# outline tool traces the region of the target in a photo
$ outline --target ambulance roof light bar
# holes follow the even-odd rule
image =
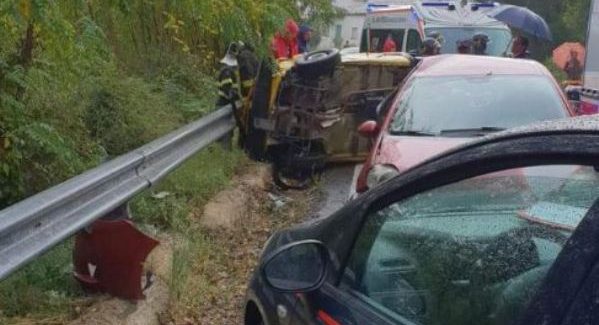
[[[499,3],[495,2],[487,3],[479,3],[475,2],[469,4],[471,8],[472,11],[476,11],[480,8],[493,8],[499,6]]]
[[[367,6],[367,12],[372,12],[378,9],[384,8],[388,8],[390,6],[385,4],[380,4],[368,3]]]
[[[372,3],[368,3],[367,6],[367,13],[375,13],[379,12],[382,13],[386,12],[403,11],[409,10],[413,7],[409,5],[394,5],[384,4]]]
[[[444,6],[448,6],[452,3],[448,2],[423,2],[422,5],[425,6],[440,6],[438,7]]]
[[[424,2],[423,1],[422,6],[435,7],[447,7],[447,9],[451,11],[456,9],[456,7],[455,3],[451,2]]]

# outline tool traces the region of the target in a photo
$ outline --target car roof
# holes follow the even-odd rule
[[[486,142],[490,140],[496,141],[505,138],[509,138],[521,136],[528,136],[538,134],[549,134],[564,133],[585,132],[599,134],[599,114],[587,115],[570,118],[540,122],[514,128],[488,135],[480,139],[480,142]]]
[[[539,63],[533,60],[505,58],[489,56],[456,54],[446,54],[436,56],[424,57],[414,73],[414,76],[453,76],[498,74],[499,75],[527,75],[550,76],[549,71]]]

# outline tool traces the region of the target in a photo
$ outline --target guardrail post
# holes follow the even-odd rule
[[[144,298],[141,282],[143,270],[143,264],[149,254],[160,242],[146,235],[137,229],[131,220],[128,205],[125,203],[93,223],[88,227],[77,234],[73,256],[74,270],[74,276],[85,289],[90,292],[96,292],[107,293],[116,297],[131,300],[139,300]],[[148,287],[150,280],[148,274],[144,288]]]
[[[219,139],[218,141],[225,150],[232,150],[235,128],[234,128],[229,132],[228,132]],[[243,103],[241,100],[240,100],[225,106],[224,107],[230,106],[228,107],[231,107],[233,112],[231,120],[238,122],[236,117],[235,116],[235,107],[242,107]]]

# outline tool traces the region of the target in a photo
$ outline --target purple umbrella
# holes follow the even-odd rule
[[[540,16],[526,7],[511,5],[503,5],[488,13],[488,16],[503,22],[512,27],[520,30],[535,37],[551,41],[552,39],[552,33],[546,21]]]

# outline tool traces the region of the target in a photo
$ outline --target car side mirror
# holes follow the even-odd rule
[[[328,250],[321,242],[314,240],[306,240],[285,245],[276,250],[266,258],[261,267],[261,273],[266,283],[277,291],[286,292],[309,292],[318,289],[323,283],[325,278],[328,258]]]
[[[358,128],[358,133],[362,136],[369,138],[373,138],[377,135],[379,131],[379,127],[376,121],[370,120],[363,122]]]

